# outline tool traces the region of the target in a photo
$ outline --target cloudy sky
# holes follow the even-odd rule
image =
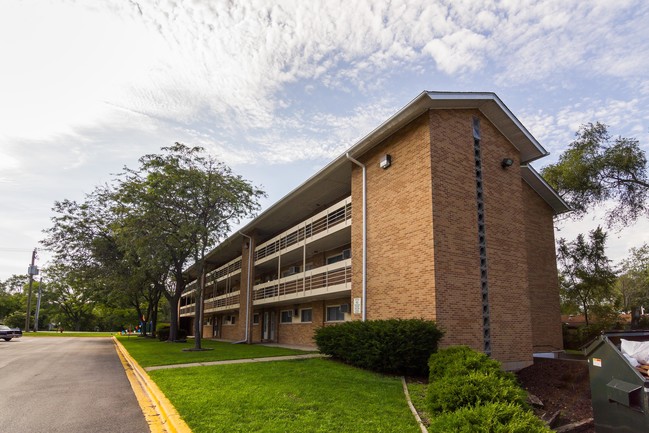
[[[147,1],[1,0],[0,11],[0,279],[25,272],[32,252],[49,224],[54,200],[79,199],[126,166],[136,167],[137,158],[176,141],[203,146],[270,194],[263,207],[275,202],[424,90],[495,92],[552,155],[535,163],[536,169],[555,161],[582,123],[599,121],[609,124],[612,134],[635,137],[649,150],[649,2],[638,0],[474,1],[470,0],[380,1],[243,1],[189,0]],[[649,224],[644,221],[629,229],[610,233],[609,256],[618,261],[630,247],[649,241]],[[602,215],[591,215],[581,222],[561,223],[559,236],[571,238],[598,225]],[[38,264],[45,265],[48,252],[40,251]]]

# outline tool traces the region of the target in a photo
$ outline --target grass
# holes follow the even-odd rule
[[[430,419],[431,419],[430,415],[426,411],[427,404],[426,403],[426,398],[427,384],[416,382],[407,382],[408,391],[410,395],[412,402],[420,416],[424,424],[428,425]]]
[[[418,432],[419,428],[408,408],[399,378],[380,375],[325,359],[300,360],[214,366],[151,371],[150,375],[173,404],[194,433],[233,432],[290,432],[295,431],[318,432]]]
[[[275,347],[270,347],[258,345],[234,344],[209,340],[202,340],[202,347],[214,349],[209,351],[199,352],[185,352],[181,349],[194,347],[194,341],[190,340],[186,343],[175,343],[161,342],[156,339],[135,337],[118,336],[119,341],[123,344],[133,358],[143,367],[189,363],[265,357],[304,354],[313,352]]]
[[[39,331],[37,332],[24,332],[22,336],[33,337],[110,337],[116,334],[116,332],[81,332],[65,331],[61,333],[57,331]]]

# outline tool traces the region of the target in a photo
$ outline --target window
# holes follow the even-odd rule
[[[281,315],[280,322],[283,323],[292,323],[292,310],[283,310],[282,312],[281,310]]]
[[[335,321],[344,321],[345,317],[340,305],[336,306],[331,306],[327,307],[327,310],[326,319],[328,322]]]
[[[260,314],[256,313],[254,314],[253,315],[253,325],[258,325],[260,322]]]
[[[331,264],[345,260],[351,258],[351,250],[349,249],[345,249],[340,253],[336,255],[328,257],[327,260],[327,264]]]
[[[300,267],[298,266],[292,266],[288,268],[281,273],[281,276],[284,277],[288,276],[293,275],[300,272]]]
[[[312,309],[308,308],[310,309],[303,309],[300,311],[301,315],[301,322],[312,322]]]
[[[235,325],[236,321],[236,316],[232,315],[233,316],[227,316],[225,317],[225,321],[224,325]]]

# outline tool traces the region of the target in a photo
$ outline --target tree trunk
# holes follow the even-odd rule
[[[586,325],[587,327],[589,324],[588,311],[588,307],[586,302],[583,302],[582,304],[584,312],[584,316]]]
[[[205,265],[203,261],[200,267],[199,282],[196,292],[194,331],[195,346],[193,347],[197,350],[201,350],[202,329],[203,315],[203,297],[205,282]]]
[[[641,307],[633,307],[631,316],[631,328],[634,329],[638,329],[640,326],[641,311]]]

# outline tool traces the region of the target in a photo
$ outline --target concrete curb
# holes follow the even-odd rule
[[[422,433],[428,433],[427,429],[423,423],[411,400],[407,386],[406,379],[402,375],[401,379],[405,396],[409,407],[411,412],[415,418],[419,425],[420,429]]]
[[[137,381],[146,394],[151,404],[149,407],[144,407],[141,402],[142,409],[146,416],[148,410],[153,409],[159,416],[158,420],[161,426],[152,425],[155,421],[148,418],[152,432],[159,431],[155,428],[160,427],[169,433],[191,433],[191,429],[182,419],[175,408],[158,387],[150,378],[143,368],[135,361],[117,338],[112,337],[119,354],[123,357],[132,370]]]

